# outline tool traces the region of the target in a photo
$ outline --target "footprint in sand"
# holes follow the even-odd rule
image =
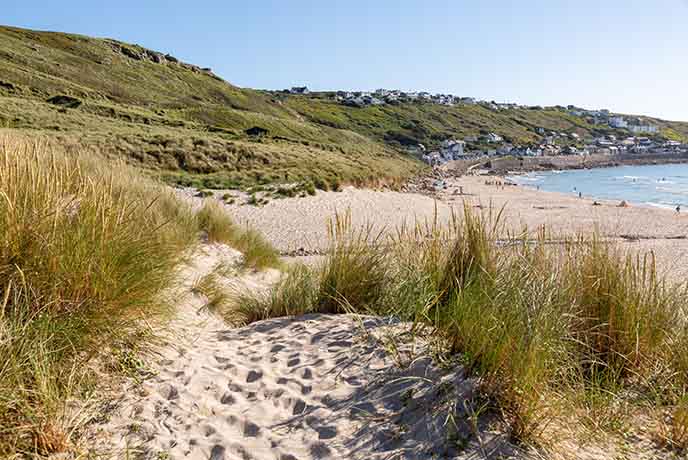
[[[209,460],[224,460],[225,458],[225,453],[226,449],[223,446],[219,445],[214,445],[211,451],[210,455]]]
[[[248,421],[244,423],[243,428],[243,435],[246,437],[257,437],[261,431],[259,426],[252,422]]]
[[[260,371],[251,370],[248,374],[246,380],[247,383],[251,383],[261,379],[263,377],[263,373],[264,372]]]
[[[227,392],[221,397],[220,402],[225,405],[229,405],[233,404],[237,401],[236,400],[232,394],[228,392]]]

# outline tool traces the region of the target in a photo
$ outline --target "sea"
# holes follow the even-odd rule
[[[688,164],[667,164],[659,165],[625,166],[576,170],[536,172],[508,176],[509,180],[518,184],[543,190],[564,193],[589,198],[607,200],[623,200],[634,204],[673,209],[680,205],[688,212]]]

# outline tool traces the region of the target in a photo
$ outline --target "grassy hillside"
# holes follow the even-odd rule
[[[482,106],[450,107],[419,103],[360,108],[339,105],[321,93],[307,97],[239,88],[214,75],[211,70],[181,62],[172,56],[113,40],[0,26],[0,127],[48,134],[63,144],[123,158],[173,181],[205,187],[245,187],[257,184],[312,181],[323,184],[350,183],[396,183],[424,167],[405,153],[404,146],[418,142],[432,146],[449,137],[460,137],[494,131],[519,144],[537,141],[536,127],[588,136],[605,132],[557,109],[492,111]],[[688,124],[657,121],[667,137],[688,139]],[[256,126],[267,131],[258,136],[250,136],[245,131]]]
[[[284,182],[319,179],[334,182],[366,183],[374,179],[398,180],[416,171],[422,165],[388,147],[351,131],[331,128],[306,121],[297,113],[262,92],[234,87],[210,72],[134,45],[68,34],[31,31],[0,26],[0,126],[48,133],[63,143],[128,158],[135,163],[183,182],[206,186],[247,186],[255,183]],[[255,126],[268,129],[267,135],[257,138],[249,136],[243,131]]]

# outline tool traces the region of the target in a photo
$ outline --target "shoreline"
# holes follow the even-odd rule
[[[597,169],[624,166],[636,166],[682,164],[688,163],[688,153],[667,154],[646,154],[642,155],[630,154],[607,155],[603,154],[595,154],[583,156],[565,155],[546,157],[514,157],[508,156],[491,159],[456,162],[450,166],[446,167],[447,171],[467,169],[469,165],[473,167],[480,164],[493,175],[503,175],[510,172],[518,173],[541,172],[559,170],[572,170]]]
[[[656,201],[638,201],[638,197],[626,196],[619,196],[613,197],[601,195],[596,195],[593,193],[583,193],[583,198],[599,201],[617,202],[618,205],[624,202],[630,205],[644,207],[652,209],[660,209],[675,212],[677,205],[686,206],[686,200],[678,199],[670,204],[663,203]],[[548,170],[524,172],[525,171],[509,171],[507,174],[498,176],[503,178],[507,183],[524,188],[537,191],[543,191],[557,193],[574,198],[578,198],[577,192],[573,190],[571,191],[548,190],[534,181],[531,183],[525,183],[517,178],[539,173],[549,174],[567,171],[576,171],[576,169],[570,169],[566,170]],[[675,195],[670,190],[658,199],[669,198],[670,195]],[[638,166],[655,166],[653,165],[620,165],[615,167]],[[662,184],[662,181],[657,181],[657,184]],[[594,170],[599,168],[590,168]]]
[[[621,207],[620,202],[626,202],[629,207],[633,206],[642,208],[667,211],[676,214],[675,208],[669,205],[662,205],[657,203],[647,202],[639,202],[628,199],[619,198],[609,199],[611,198],[596,197],[593,195],[587,195],[585,194],[580,198],[573,192],[568,193],[559,191],[539,189],[531,185],[512,182],[508,182],[513,186],[523,188],[537,192],[550,193],[561,195],[563,197],[586,200],[590,201],[594,204],[596,202],[607,205]],[[505,182],[509,180],[507,177],[504,177]]]

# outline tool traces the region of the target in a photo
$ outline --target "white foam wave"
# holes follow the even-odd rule
[[[666,209],[671,209],[671,210],[675,209],[675,205],[673,204],[662,203],[654,202],[645,202],[644,204],[648,206],[657,208]]]

